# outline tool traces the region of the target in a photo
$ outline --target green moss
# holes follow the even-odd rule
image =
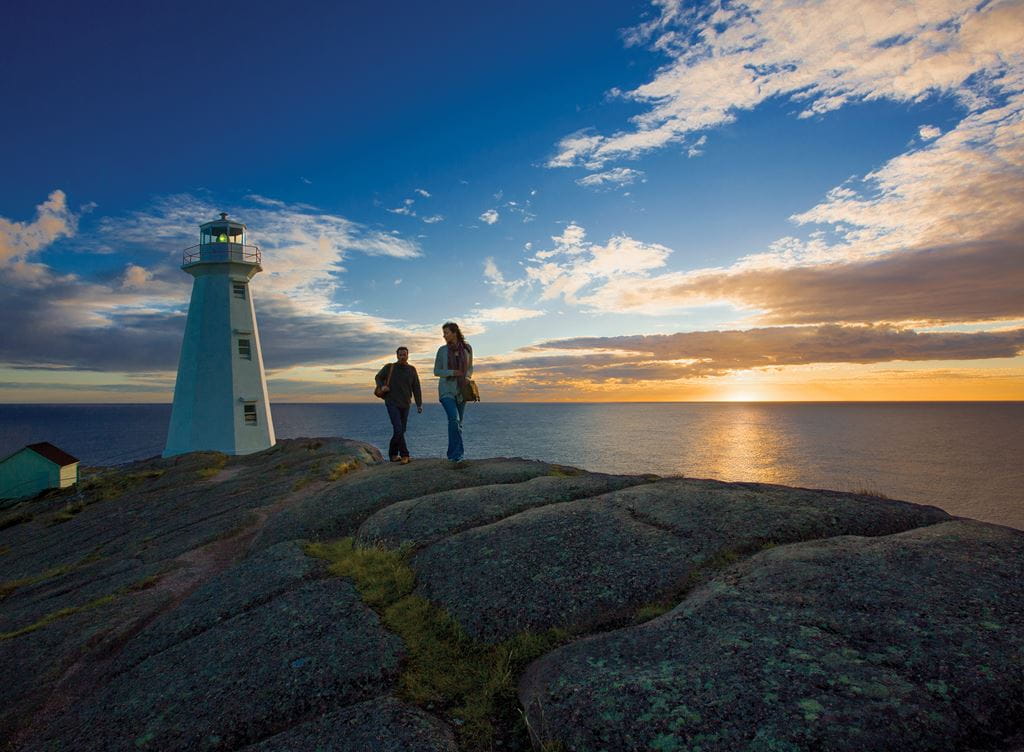
[[[797,704],[803,712],[804,720],[810,722],[817,720],[820,714],[825,710],[821,703],[814,699],[809,698],[800,700]]]
[[[674,606],[671,604],[660,602],[645,605],[639,608],[634,615],[633,620],[636,624],[648,621],[668,612]]]
[[[473,641],[448,612],[423,598],[411,594],[415,584],[414,574],[408,563],[409,549],[357,548],[350,537],[338,541],[308,544],[307,553],[330,562],[329,572],[352,578],[363,600],[379,614],[384,625],[403,639],[409,654],[398,683],[400,696],[413,703],[440,708],[454,720],[462,749],[471,751],[491,749],[496,738],[515,733],[526,736],[516,698],[516,679],[528,663],[566,641],[569,634],[563,630],[550,630],[542,634],[522,633],[497,645],[489,645]]]
[[[773,541],[763,540],[755,540],[736,547],[722,549],[699,563],[674,587],[657,600],[642,605],[633,614],[631,621],[635,624],[643,623],[659,616],[673,609],[687,594],[719,571],[741,560],[761,551],[769,549],[776,545]]]

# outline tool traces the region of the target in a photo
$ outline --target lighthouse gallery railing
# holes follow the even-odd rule
[[[183,266],[194,263],[210,261],[215,262],[237,262],[261,264],[261,252],[257,246],[232,243],[212,243],[192,246],[183,251]]]

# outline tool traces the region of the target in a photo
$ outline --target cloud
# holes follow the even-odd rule
[[[538,317],[545,315],[545,311],[507,306],[505,307],[497,307],[482,309],[477,309],[470,313],[470,318],[478,323],[490,322],[505,323]]]
[[[436,215],[431,215],[422,217],[422,222],[429,224],[433,224],[438,223],[444,221],[445,217],[439,214],[434,214]]]
[[[973,110],[987,105],[1001,94],[1019,90],[1024,7],[1014,2],[973,3],[961,0],[893,4],[887,0],[871,0],[852,5],[844,0],[826,0],[811,4],[796,0],[750,0],[744,4],[720,1],[683,6],[682,0],[662,0],[659,17],[628,32],[627,42],[650,45],[667,56],[669,62],[648,82],[631,91],[613,93],[649,107],[631,120],[631,128],[605,136],[586,129],[563,137],[548,167],[584,166],[595,170],[614,158],[635,157],[734,120],[738,111],[749,110],[772,98],[787,97],[801,106],[800,118],[821,115],[852,102],[882,99],[914,103],[936,93],[951,93]]]
[[[493,257],[486,257],[484,264],[484,278],[486,283],[495,288],[502,296],[510,299],[520,290],[526,286],[527,281],[523,280],[507,281],[499,269],[494,261]]]
[[[657,314],[710,303],[727,303],[753,311],[758,322],[774,324],[838,322],[945,323],[1009,320],[1024,317],[1024,227],[1001,238],[920,249],[847,262],[787,267],[738,264],[731,269],[703,270],[624,280],[612,279],[579,302],[598,310]]]
[[[188,297],[188,287],[181,290],[174,305],[147,306],[145,295],[128,296],[120,286],[108,287],[66,278],[53,278],[40,296],[38,289],[0,287],[0,304],[6,312],[5,323],[12,330],[0,340],[0,363],[27,366],[65,366],[89,370],[130,372],[175,371],[184,329]],[[386,353],[395,339],[417,340],[425,348],[437,338],[432,329],[428,336],[413,327],[352,311],[311,311],[283,295],[270,292],[263,284],[263,274],[254,278],[252,292],[257,314],[266,368],[277,369],[306,364],[340,363],[357,364]]]
[[[786,327],[610,337],[583,337],[548,341],[523,351],[523,356],[496,363],[494,369],[528,371],[534,381],[576,378],[592,382],[613,380],[627,382],[697,378],[721,375],[732,371],[825,363],[866,364],[899,361],[937,361],[1012,358],[1024,352],[1024,329],[995,332],[922,332],[885,325],[851,326],[826,325],[811,327]],[[565,353],[573,350],[586,351],[577,358]],[[545,350],[560,354],[545,355]]]
[[[0,286],[0,307],[11,330],[0,342],[0,362],[30,367],[55,366],[135,373],[176,368],[191,280],[179,270],[182,249],[195,243],[199,222],[215,216],[217,206],[188,194],[163,197],[141,211],[100,219],[92,232],[72,238],[78,250],[117,250],[135,258],[119,270],[96,273],[92,279],[57,273],[43,264],[25,263],[20,257],[42,250],[49,241],[74,234],[75,218],[67,211],[62,192],[55,192],[41,209],[35,227],[6,221],[1,227],[17,252],[4,271],[4,285]],[[247,241],[262,248],[264,273],[255,278],[252,286],[268,367],[282,368],[305,362],[360,362],[382,352],[382,338],[407,337],[411,328],[344,308],[336,300],[345,256],[352,253],[408,259],[421,255],[417,244],[386,232],[374,230],[340,217],[261,197],[248,206],[227,207],[234,218],[243,219],[249,226]]]
[[[479,219],[489,225],[493,225],[499,221],[499,214],[497,210],[493,209],[490,209],[480,214]]]
[[[837,256],[848,258],[1006,235],[1018,227],[1019,218],[1024,214],[1024,95],[1010,96],[1003,105],[969,115],[949,131],[922,147],[898,156],[864,178],[864,187],[859,192],[844,186],[831,191],[823,202],[793,217],[797,223],[830,225],[841,240],[823,254],[812,255],[804,259],[811,262]]]
[[[36,217],[30,222],[19,222],[0,217],[0,269],[19,263],[24,263],[33,254],[38,252],[60,238],[74,236],[77,231],[79,217],[68,208],[65,192],[59,190],[53,190],[46,201],[36,207]]]
[[[687,156],[691,158],[702,155],[703,151],[702,147],[707,143],[707,136],[703,135],[687,149]]]
[[[929,125],[920,125],[918,131],[919,137],[925,141],[933,140],[941,135],[941,130],[935,126]]]
[[[406,259],[417,258],[422,254],[418,243],[384,231],[372,229],[340,216],[316,210],[303,204],[295,205],[250,193],[248,198],[257,205],[225,206],[231,218],[247,224],[247,242],[261,247],[265,274],[259,279],[264,290],[289,296],[296,304],[312,310],[334,307],[333,295],[339,290],[346,257],[352,253]],[[208,200],[187,194],[177,194],[156,199],[149,207],[121,216],[103,218],[94,237],[81,241],[92,249],[115,249],[149,259],[170,271],[180,265],[181,249],[196,243],[199,223],[214,218],[220,209]]]
[[[121,282],[121,288],[133,290],[144,288],[150,284],[153,280],[153,273],[142,267],[131,263],[126,266]]]
[[[607,171],[591,174],[576,180],[577,184],[586,187],[599,189],[629,185],[644,178],[644,172],[632,169],[619,167]]]
[[[416,188],[415,191],[416,193],[425,198],[431,197],[431,194],[427,190],[420,188]]]
[[[585,228],[571,221],[560,235],[551,237],[554,245],[551,249],[538,251],[529,259],[525,269],[525,281],[540,288],[542,301],[563,297],[568,303],[580,303],[584,291],[593,285],[604,286],[614,277],[628,284],[628,280],[645,276],[652,270],[663,266],[671,250],[661,244],[649,244],[624,235],[614,236],[603,245],[587,242]]]
[[[287,206],[286,202],[276,199],[269,198],[258,194],[249,194],[245,196],[245,198],[255,203],[265,206],[278,208],[282,208]]]

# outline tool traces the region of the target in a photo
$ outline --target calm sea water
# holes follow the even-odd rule
[[[465,435],[468,458],[512,456],[542,459],[603,472],[672,474],[845,490],[869,490],[899,499],[938,505],[949,512],[1024,529],[1024,402],[1003,403],[729,403],[595,404],[473,404],[467,408]],[[161,453],[170,413],[170,405],[0,405],[0,457],[36,441],[50,441],[91,465],[117,464]],[[277,404],[273,409],[277,437],[338,436],[364,440],[386,450],[390,431],[383,405],[379,404]],[[408,441],[413,457],[443,457],[447,430],[440,405],[426,404],[423,415],[411,414]]]

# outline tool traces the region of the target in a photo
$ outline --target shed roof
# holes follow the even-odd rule
[[[41,442],[25,446],[38,454],[62,467],[68,465],[79,462],[78,459],[48,442]]]

